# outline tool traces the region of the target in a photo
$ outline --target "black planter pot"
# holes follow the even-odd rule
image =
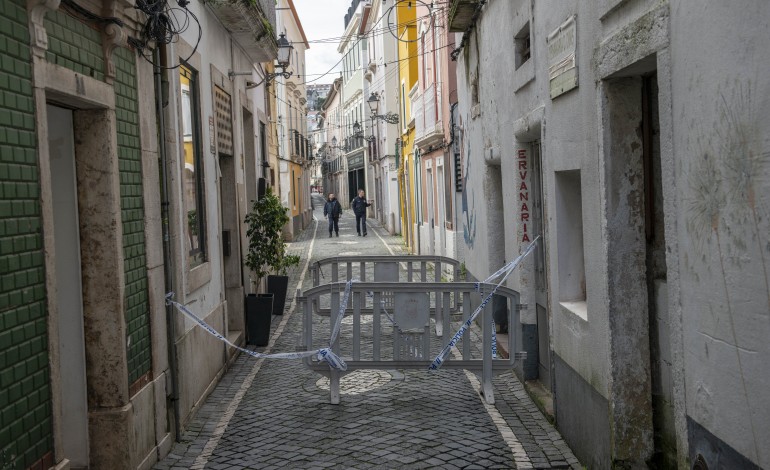
[[[288,276],[269,275],[267,278],[267,292],[273,294],[273,315],[283,315],[286,300],[289,280]]]
[[[259,346],[264,346],[268,344],[272,317],[273,301],[273,294],[270,293],[266,294],[248,294],[245,299],[246,324],[247,334],[247,344]]]

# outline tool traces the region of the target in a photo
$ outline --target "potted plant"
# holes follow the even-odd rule
[[[247,234],[249,245],[245,263],[256,275],[259,281],[267,276],[268,283],[268,293],[272,295],[272,303],[269,314],[282,314],[285,303],[288,284],[287,268],[298,264],[300,259],[297,255],[286,255],[286,245],[282,235],[282,228],[289,220],[286,207],[282,206],[277,196],[273,193],[271,188],[267,188],[265,195],[254,202],[251,212],[246,216]],[[248,297],[247,298],[247,325],[249,320]],[[278,276],[268,276],[272,272],[278,273]]]

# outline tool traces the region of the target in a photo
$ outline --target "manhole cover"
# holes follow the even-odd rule
[[[372,370],[359,370],[343,376],[340,380],[340,394],[347,395],[356,395],[379,388],[389,383],[393,378],[389,372]],[[329,378],[323,377],[316,382],[316,386],[320,389],[329,391]]]

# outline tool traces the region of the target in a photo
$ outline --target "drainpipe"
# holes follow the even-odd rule
[[[454,147],[456,137],[455,118],[454,112],[459,103],[457,101],[450,106],[450,140],[447,144],[447,148],[449,149],[451,166],[453,173],[451,177],[453,182],[454,189],[452,199],[452,220],[453,228],[456,232],[458,229],[457,204],[456,198],[457,186],[457,167],[461,164],[456,160],[453,147]]]
[[[173,292],[172,259],[171,253],[169,223],[169,199],[168,176],[167,172],[168,162],[166,147],[166,135],[164,109],[164,84],[162,72],[167,62],[165,54],[161,54],[160,48],[156,48],[153,53],[153,58],[155,86],[156,113],[158,121],[158,137],[160,160],[161,198],[161,212],[164,266],[164,285],[166,293]],[[175,439],[178,443],[181,439],[181,426],[180,419],[178,370],[175,326],[174,319],[174,311],[172,305],[166,305],[166,314],[167,338],[169,348],[170,373],[171,381],[171,399],[173,406],[174,427]]]

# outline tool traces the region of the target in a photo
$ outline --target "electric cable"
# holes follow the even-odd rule
[[[138,50],[141,56],[156,68],[167,70],[173,70],[188,62],[196,52],[202,39],[203,32],[200,22],[195,14],[187,8],[190,0],[176,0],[177,7],[170,6],[168,0],[137,0],[134,8],[145,14],[146,20],[141,27],[139,38],[129,38],[128,42]],[[158,45],[167,45],[177,42],[180,35],[187,31],[194,21],[197,26],[198,33],[196,42],[189,56],[179,61],[176,66],[162,67],[154,63],[153,59],[145,54],[148,44],[154,42]]]

